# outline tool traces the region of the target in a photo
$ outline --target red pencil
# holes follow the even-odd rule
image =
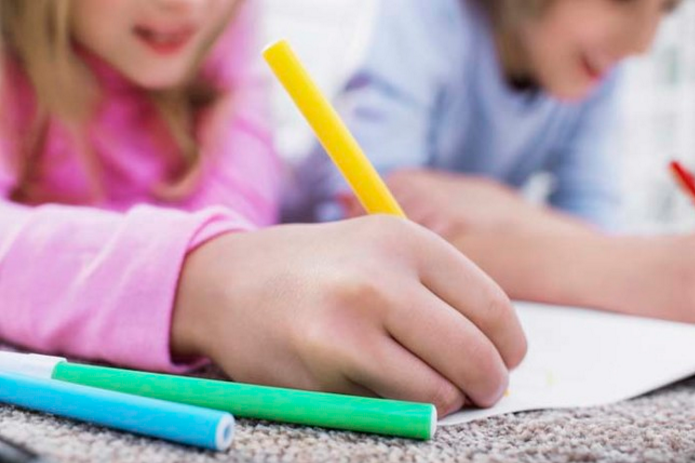
[[[695,176],[684,167],[677,161],[672,161],[670,164],[670,169],[675,178],[676,178],[677,182],[683,190],[691,199],[691,200],[695,201]]]

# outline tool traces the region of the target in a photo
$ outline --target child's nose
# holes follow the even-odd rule
[[[185,12],[197,7],[201,6],[207,2],[207,0],[154,0],[158,7],[170,11],[181,12]]]

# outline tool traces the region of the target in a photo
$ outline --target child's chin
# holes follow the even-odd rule
[[[591,82],[584,82],[571,85],[567,85],[559,86],[550,91],[550,94],[557,100],[568,103],[580,103],[589,97],[596,88],[598,84]]]
[[[185,75],[182,73],[168,72],[166,73],[161,73],[137,76],[134,80],[139,86],[148,90],[157,91],[165,90],[175,88],[183,84],[185,80]]]

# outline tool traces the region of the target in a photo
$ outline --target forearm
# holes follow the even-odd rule
[[[511,298],[563,305],[589,307],[623,313],[695,322],[695,310],[690,309],[693,291],[691,283],[695,276],[688,258],[692,245],[690,237],[622,237],[608,236],[582,229],[573,231],[566,229],[561,233],[526,231],[470,234],[458,237],[453,243],[492,276],[507,292]]]
[[[474,232],[461,235],[452,241],[455,246],[475,262],[498,282],[512,299],[571,305],[599,305],[592,297],[588,290],[592,285],[591,279],[600,271],[606,270],[598,261],[601,255],[597,250],[605,246],[605,242],[610,239],[597,234],[584,234],[580,235],[509,231],[498,231],[481,233]],[[587,270],[596,267],[593,272]]]
[[[247,227],[241,220],[235,221],[225,210],[208,210],[193,214],[142,206],[134,208],[125,215],[84,207],[60,206],[26,207],[0,201],[0,338],[36,351],[54,352],[151,370],[178,371],[191,365],[176,365],[169,352],[171,314],[182,261],[191,247],[228,229]]]

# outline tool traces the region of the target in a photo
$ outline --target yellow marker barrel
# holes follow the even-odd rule
[[[371,214],[387,214],[406,218],[405,214],[336,111],[312,79],[287,41],[280,41],[267,48],[264,53],[264,57],[278,79],[284,87],[314,131],[322,145],[344,176],[366,211]]]

